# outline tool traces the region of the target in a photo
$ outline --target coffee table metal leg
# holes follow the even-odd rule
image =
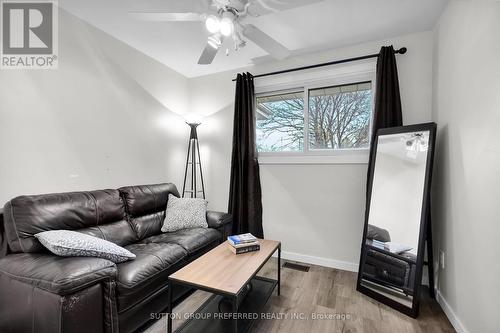
[[[172,316],[173,312],[172,305],[172,293],[173,285],[172,281],[169,281],[168,290],[168,299],[167,318],[167,333],[172,333]]]
[[[281,259],[281,243],[278,247],[278,266],[277,275],[278,273],[277,282],[277,294],[279,297],[280,293],[280,289],[281,271],[281,263],[280,265]]]
[[[232,326],[233,324],[232,331],[235,333],[239,332],[238,331],[238,298],[239,297],[235,296],[232,301],[233,309],[233,315]]]

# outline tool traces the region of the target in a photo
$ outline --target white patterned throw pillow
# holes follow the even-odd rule
[[[78,232],[69,230],[53,230],[39,233],[34,235],[41,243],[46,248],[53,253],[59,256],[71,257],[72,256],[97,257],[107,259],[115,263],[123,262],[135,258],[135,254],[113,243],[100,238],[95,237]]]
[[[207,201],[200,198],[178,198],[170,193],[168,200],[165,218],[161,231],[164,232],[171,232],[183,229],[202,227],[208,228],[206,217],[207,205]]]

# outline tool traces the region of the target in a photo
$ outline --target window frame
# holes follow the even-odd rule
[[[291,83],[278,84],[261,87],[256,87],[255,99],[254,104],[257,109],[257,98],[292,92],[302,91],[304,102],[304,150],[293,152],[288,151],[282,152],[258,152],[259,164],[368,164],[369,148],[316,149],[310,149],[309,144],[309,91],[315,89],[371,82],[371,104],[372,108],[371,112],[369,137],[371,140],[372,134],[372,127],[374,111],[375,86],[375,71],[368,71],[359,73],[343,75],[337,75],[325,78],[307,80]],[[256,125],[256,118],[254,122]]]

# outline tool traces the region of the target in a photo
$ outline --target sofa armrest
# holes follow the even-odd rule
[[[221,242],[224,242],[227,238],[227,237],[231,235],[232,231],[232,215],[227,213],[212,211],[207,211],[207,222],[209,227],[216,229],[221,233]]]
[[[368,224],[368,226],[366,238],[376,240],[383,242],[387,242],[391,241],[390,235],[388,231],[386,229],[380,228],[376,226]]]
[[[219,228],[231,223],[232,223],[232,216],[229,214],[221,212],[213,211],[207,211],[207,222],[209,227],[212,228]]]
[[[8,251],[7,239],[6,239],[4,227],[3,210],[3,208],[0,208],[0,258],[1,258],[7,255]]]
[[[51,293],[59,295],[66,295],[88,287],[104,280],[110,281],[114,281],[117,271],[116,265],[112,262],[104,259],[89,257],[61,257],[43,253],[21,253],[19,254],[9,254],[0,260],[0,275],[4,275],[10,279],[20,281]]]
[[[110,261],[103,259],[87,257],[59,257],[44,253],[21,253],[17,254],[9,254],[0,260],[0,298],[2,302],[0,306],[0,332],[61,332],[84,333],[88,332],[105,333],[113,333],[118,332],[118,319],[115,296],[115,287],[116,265]]]

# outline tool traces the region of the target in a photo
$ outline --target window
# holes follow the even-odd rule
[[[256,101],[256,138],[258,151],[264,155],[288,153],[307,155],[333,155],[341,151],[367,149],[370,143],[370,124],[372,116],[372,81],[361,82],[331,86],[315,87],[309,87],[278,92],[259,94]]]
[[[343,149],[368,148],[369,144],[370,122],[372,113],[371,82],[338,86],[309,90],[309,95],[308,99],[309,107],[309,149]]]
[[[298,91],[267,96],[257,97],[256,123],[257,147],[259,152],[278,152],[303,151],[304,139],[304,106],[303,91]]]

